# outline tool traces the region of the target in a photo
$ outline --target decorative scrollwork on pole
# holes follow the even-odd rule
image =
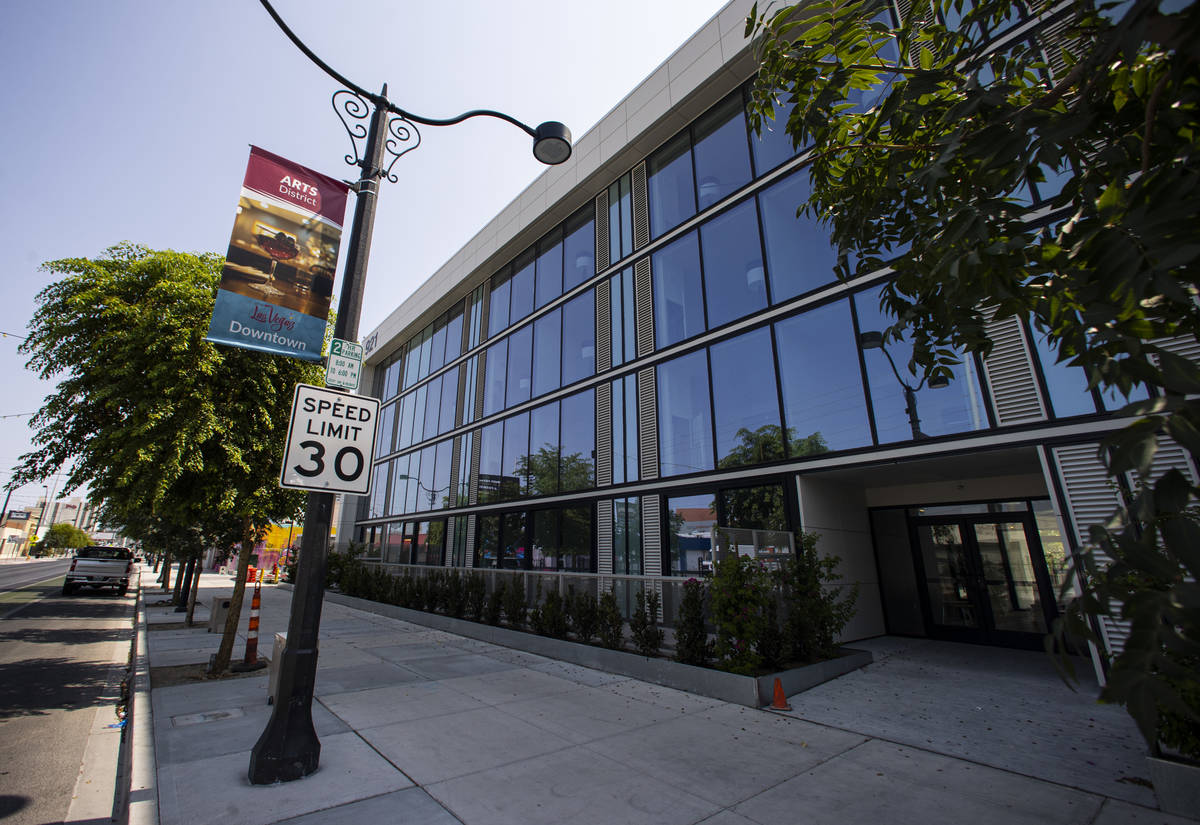
[[[389,119],[387,127],[387,136],[385,140],[385,153],[392,158],[386,168],[380,172],[389,182],[396,183],[398,179],[391,171],[395,163],[400,157],[416,148],[420,144],[421,138],[420,134],[414,123],[401,116],[397,115]]]
[[[352,142],[353,154],[345,154],[344,159],[347,164],[362,167],[364,160],[366,139],[368,135],[367,123],[371,113],[370,103],[360,95],[345,88],[334,93],[330,101]],[[360,141],[364,143],[360,151]]]

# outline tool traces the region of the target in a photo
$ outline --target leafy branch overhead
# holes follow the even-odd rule
[[[1194,581],[1200,572],[1195,486],[1176,469],[1154,479],[1151,466],[1164,436],[1200,457],[1200,306],[1196,289],[1200,251],[1200,62],[1200,8],[1186,0],[1115,2],[915,1],[897,22],[882,3],[831,1],[752,11],[747,23],[761,64],[749,111],[756,129],[783,128],[807,159],[812,195],[797,210],[824,222],[837,252],[839,278],[890,275],[880,295],[884,311],[896,319],[886,336],[911,340],[910,373],[949,379],[962,352],[989,353],[988,323],[1018,317],[1065,362],[1085,369],[1092,387],[1145,398],[1124,408],[1128,423],[1105,438],[1103,457],[1114,478],[1136,471],[1138,488],[1112,524],[1092,532],[1094,544],[1118,562],[1107,569],[1088,554],[1080,562],[1086,591],[1072,603],[1070,627],[1084,638],[1099,640],[1087,616],[1117,615],[1133,622],[1125,652],[1114,658],[1106,698],[1125,703],[1152,743],[1162,710],[1184,712],[1179,679],[1197,680],[1200,634]]]

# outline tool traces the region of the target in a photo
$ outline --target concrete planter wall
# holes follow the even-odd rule
[[[683,664],[666,659],[647,658],[632,652],[613,650],[396,606],[326,591],[325,598],[334,603],[479,640],[541,655],[558,660],[630,677],[750,707],[761,707],[771,702],[775,677],[779,678],[785,694],[792,695],[869,664],[873,656],[867,651],[843,648],[838,658],[757,678]]]
[[[1161,810],[1168,813],[1200,820],[1200,765],[1173,760],[1153,757],[1146,757],[1155,793]]]

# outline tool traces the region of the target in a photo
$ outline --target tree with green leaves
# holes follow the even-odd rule
[[[67,467],[66,490],[88,485],[92,501],[105,503],[107,514],[133,532],[151,515],[160,536],[176,542],[182,531],[198,539],[186,549],[196,553],[201,543],[225,547],[238,540],[243,546],[230,614],[213,671],[219,673],[229,665],[252,546],[271,521],[297,517],[304,501],[301,493],[280,489],[278,479],[294,384],[321,382],[319,366],[293,359],[239,349],[219,347],[205,341],[223,261],[213,254],[193,255],[121,243],[96,258],[74,258],[48,262],[43,269],[59,278],[39,293],[37,310],[22,348],[29,356],[28,368],[58,385],[32,419],[35,449],[23,457],[9,485],[20,486]]]
[[[74,525],[69,523],[57,523],[51,525],[42,539],[38,544],[38,552],[43,553],[50,551],[59,551],[71,548],[86,547],[91,541],[87,533]]]
[[[879,3],[831,0],[766,10],[754,7],[747,22],[761,65],[749,115],[754,128],[782,128],[807,158],[812,195],[797,210],[824,223],[838,256],[837,275],[847,280],[891,266],[892,276],[880,295],[883,310],[895,319],[884,340],[910,340],[912,375],[952,380],[951,368],[966,352],[989,353],[988,322],[1016,317],[1045,339],[1061,361],[1084,369],[1092,386],[1126,395],[1143,389],[1150,398],[1124,408],[1130,423],[1105,439],[1101,455],[1113,475],[1136,471],[1143,489],[1108,529],[1094,529],[1091,538],[1118,562],[1107,570],[1082,557],[1085,590],[1068,612],[1069,627],[1083,638],[1095,638],[1087,616],[1117,614],[1133,623],[1124,651],[1113,659],[1103,698],[1125,704],[1153,748],[1162,710],[1190,714],[1178,684],[1197,681],[1197,672],[1179,663],[1200,660],[1199,525],[1193,516],[1198,490],[1176,469],[1154,479],[1150,468],[1161,437],[1173,438],[1195,458],[1200,456],[1200,370],[1192,358],[1200,333],[1200,157],[1195,148],[1200,129],[1200,8],[1195,3],[978,0],[915,0],[904,18],[894,22]],[[1017,37],[1004,37],[1032,16],[1046,24]]]

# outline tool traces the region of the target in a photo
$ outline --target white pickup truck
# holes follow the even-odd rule
[[[70,595],[79,587],[115,587],[122,596],[126,594],[133,569],[133,557],[130,550],[118,547],[96,546],[88,546],[77,550],[66,573],[62,591],[64,595]]]

